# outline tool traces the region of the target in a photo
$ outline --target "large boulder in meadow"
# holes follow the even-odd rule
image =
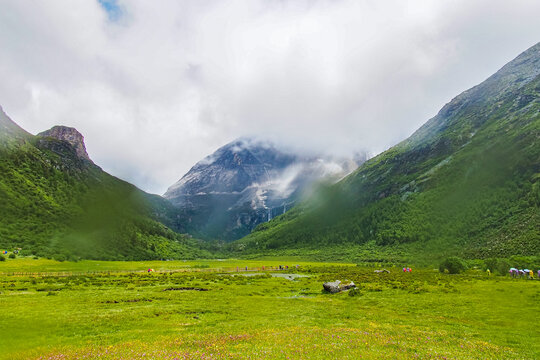
[[[336,293],[340,291],[340,285],[341,281],[337,280],[333,282],[327,282],[323,284],[323,288],[327,291],[331,293]]]
[[[354,288],[357,286],[351,281],[350,283],[346,284],[342,284],[340,280],[335,280],[337,281],[323,283],[323,288],[328,292],[332,293],[336,293]]]

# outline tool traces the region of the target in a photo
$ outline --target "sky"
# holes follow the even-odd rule
[[[223,145],[242,136],[265,137],[301,151],[318,152],[344,156],[360,151],[376,154],[406,138],[455,96],[485,79],[529,47],[540,41],[540,0],[439,0],[427,1],[385,0],[232,0],[228,1],[134,0],[0,0],[0,104],[9,117],[34,135],[55,125],[73,126],[83,134],[90,157],[107,172],[133,183],[145,191],[162,194],[197,162]]]

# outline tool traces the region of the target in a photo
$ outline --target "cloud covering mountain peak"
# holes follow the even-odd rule
[[[241,136],[263,135],[281,143],[310,152],[322,151],[344,156],[363,148],[375,154],[405,138],[435,113],[451,96],[483,80],[523,49],[537,42],[540,37],[539,1],[526,0],[515,3],[499,0],[436,2],[394,0],[382,2],[348,0],[250,1],[203,2],[166,0],[155,3],[141,0],[125,1],[82,1],[68,11],[62,2],[5,0],[0,13],[0,47],[4,50],[0,62],[0,98],[5,109],[33,134],[59,123],[79,129],[84,134],[89,155],[107,171],[130,181],[147,190],[160,193],[182,173],[218,146]]]

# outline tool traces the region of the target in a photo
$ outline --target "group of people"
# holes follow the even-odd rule
[[[410,272],[408,273],[412,272],[412,269],[409,267],[404,267],[403,270],[403,272]]]
[[[262,266],[261,268],[257,268],[257,270],[261,270],[262,269],[263,271],[268,270],[289,270],[289,266],[287,265],[280,265],[276,266]],[[236,271],[238,272],[242,270],[243,271],[249,271],[248,266],[243,267],[245,268],[236,267]],[[299,266],[298,264],[293,266],[297,269],[299,269],[300,265]]]
[[[276,270],[274,269],[283,270],[288,270],[289,268],[289,266],[287,265],[278,265],[278,267],[277,268],[272,266],[271,267],[267,267],[263,266],[262,269],[263,270]],[[299,267],[299,265],[295,265],[295,268],[298,269]]]
[[[509,271],[510,276],[514,278],[523,278],[525,277],[529,279],[533,279],[534,278],[534,274],[533,270],[527,269],[519,269],[512,267]],[[539,280],[540,278],[540,270],[539,269],[537,273]]]

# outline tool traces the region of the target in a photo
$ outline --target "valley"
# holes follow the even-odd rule
[[[439,79],[437,55],[450,64],[463,48],[454,39],[440,48],[426,40],[414,41],[412,52],[395,64],[387,61],[395,49],[383,46],[357,61],[331,68],[331,58],[342,59],[338,38],[331,57],[318,56],[324,70],[302,66],[308,45],[288,55],[295,63],[252,83],[250,79],[269,58],[259,57],[254,67],[244,66],[245,53],[235,55],[234,77],[220,77],[228,55],[205,52],[200,65],[192,58],[199,44],[159,57],[162,41],[166,49],[169,31],[160,32],[159,49],[143,51],[147,27],[125,47],[110,46],[90,55],[88,63],[64,70],[69,73],[98,61],[86,82],[75,77],[74,83],[92,87],[89,93],[79,91],[75,100],[39,84],[18,79],[6,84],[30,93],[9,103],[33,127],[49,124],[33,134],[22,128],[0,107],[0,359],[540,359],[540,111],[540,43],[534,44],[475,86],[456,95],[423,125],[408,118],[431,97],[429,92],[439,86],[426,86],[424,78]],[[108,29],[99,42],[118,41],[138,18],[122,12],[129,7],[135,15],[146,3],[99,1],[88,14],[99,17],[94,29]],[[123,73],[124,66],[110,66],[108,55],[117,52],[130,59],[151,54],[151,66],[161,70],[161,59],[174,58],[175,63],[150,87],[156,75],[135,61],[127,66],[134,73]],[[100,161],[95,161],[82,133],[72,126],[52,125],[48,105],[56,109],[54,121],[87,125]],[[294,22],[271,48],[287,48],[297,40],[285,34],[306,24]],[[161,188],[162,195],[152,194],[100,168],[118,170],[131,182]],[[368,74],[373,55],[382,56],[381,69]],[[121,89],[116,93],[98,80],[110,76]],[[329,79],[344,72],[324,86],[315,81],[320,72]],[[174,29],[196,26],[173,17]],[[309,84],[293,93],[295,76]],[[190,61],[176,65],[176,55],[187,53]],[[246,45],[241,41],[223,44],[225,50]],[[190,41],[192,35],[174,39],[174,44]],[[445,75],[449,88],[456,89],[449,74]],[[306,32],[320,20],[311,17]],[[441,30],[429,25],[429,37]],[[403,123],[416,124],[408,134]],[[324,97],[313,96],[321,85]],[[81,119],[69,117],[71,107]],[[256,12],[266,13],[269,2]],[[368,144],[377,152],[368,156]],[[327,2],[330,8],[343,2]]]
[[[540,43],[521,54],[483,82],[457,96],[407,139],[369,160],[365,154],[339,158],[298,154],[262,140],[243,138],[226,145],[200,161],[162,196],[147,193],[103,171],[86,154],[83,136],[76,129],[58,126],[34,136],[22,129],[4,113],[0,113],[0,246],[11,250],[19,248],[22,255],[74,260],[85,259],[128,260],[210,258],[214,257],[312,254],[325,261],[340,253],[352,262],[366,256],[373,258],[398,253],[398,259],[434,265],[446,257],[456,255],[468,259],[507,258],[513,255],[540,256],[540,145]]]

